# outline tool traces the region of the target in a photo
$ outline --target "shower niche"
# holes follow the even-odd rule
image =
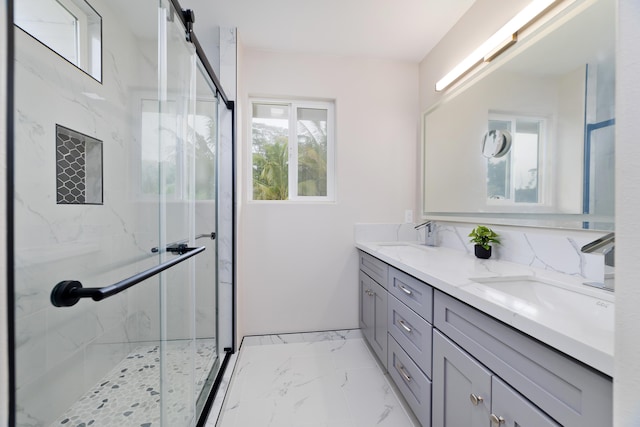
[[[56,124],[56,170],[57,204],[103,204],[102,159],[102,141]]]

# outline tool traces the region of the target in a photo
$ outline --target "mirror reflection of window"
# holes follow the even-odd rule
[[[539,172],[540,157],[544,124],[544,119],[519,116],[491,116],[488,122],[488,130],[506,130],[512,133],[512,143],[510,151],[502,157],[487,159],[487,197],[491,203],[522,203],[537,204],[542,202]]]
[[[502,200],[509,199],[511,192],[511,151],[504,156],[497,158],[489,158],[487,166],[487,190],[488,198],[494,200]],[[489,125],[488,130],[501,130],[512,131],[511,122],[507,120],[489,120]]]
[[[102,77],[101,54],[101,16],[84,0],[21,0],[14,3],[14,21],[17,26],[73,64],[99,81]]]

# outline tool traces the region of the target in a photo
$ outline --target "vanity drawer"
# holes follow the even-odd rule
[[[368,254],[359,250],[359,268],[363,271],[370,277],[386,289],[387,285],[388,270],[389,268],[387,264]]]
[[[433,313],[433,291],[432,287],[407,274],[392,267],[389,267],[389,279],[387,288],[389,292],[410,308],[421,316],[430,323],[432,323]]]
[[[418,419],[423,427],[429,427],[431,424],[431,382],[427,377],[403,350],[393,337],[389,335],[388,342],[388,371],[391,377]]]
[[[388,301],[388,331],[404,350],[427,376],[431,378],[432,358],[432,326],[426,321],[393,296],[389,296]]]
[[[541,409],[565,427],[607,426],[612,424],[612,381],[609,377],[589,368],[553,349],[499,321],[437,290],[434,296],[434,326],[445,334]]]

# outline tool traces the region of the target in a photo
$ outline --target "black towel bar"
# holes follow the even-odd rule
[[[188,259],[204,251],[206,247],[203,246],[194,248],[186,247],[182,248],[183,254],[175,258],[158,265],[111,285],[100,288],[84,288],[81,282],[74,280],[67,280],[59,282],[53,289],[50,298],[53,305],[57,307],[69,307],[74,305],[82,298],[91,298],[95,301],[99,301],[119,293]]]

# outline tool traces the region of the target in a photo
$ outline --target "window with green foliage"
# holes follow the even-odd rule
[[[251,167],[252,172],[251,187],[251,199],[258,200],[334,201],[334,103],[323,102],[252,100],[251,139]]]

